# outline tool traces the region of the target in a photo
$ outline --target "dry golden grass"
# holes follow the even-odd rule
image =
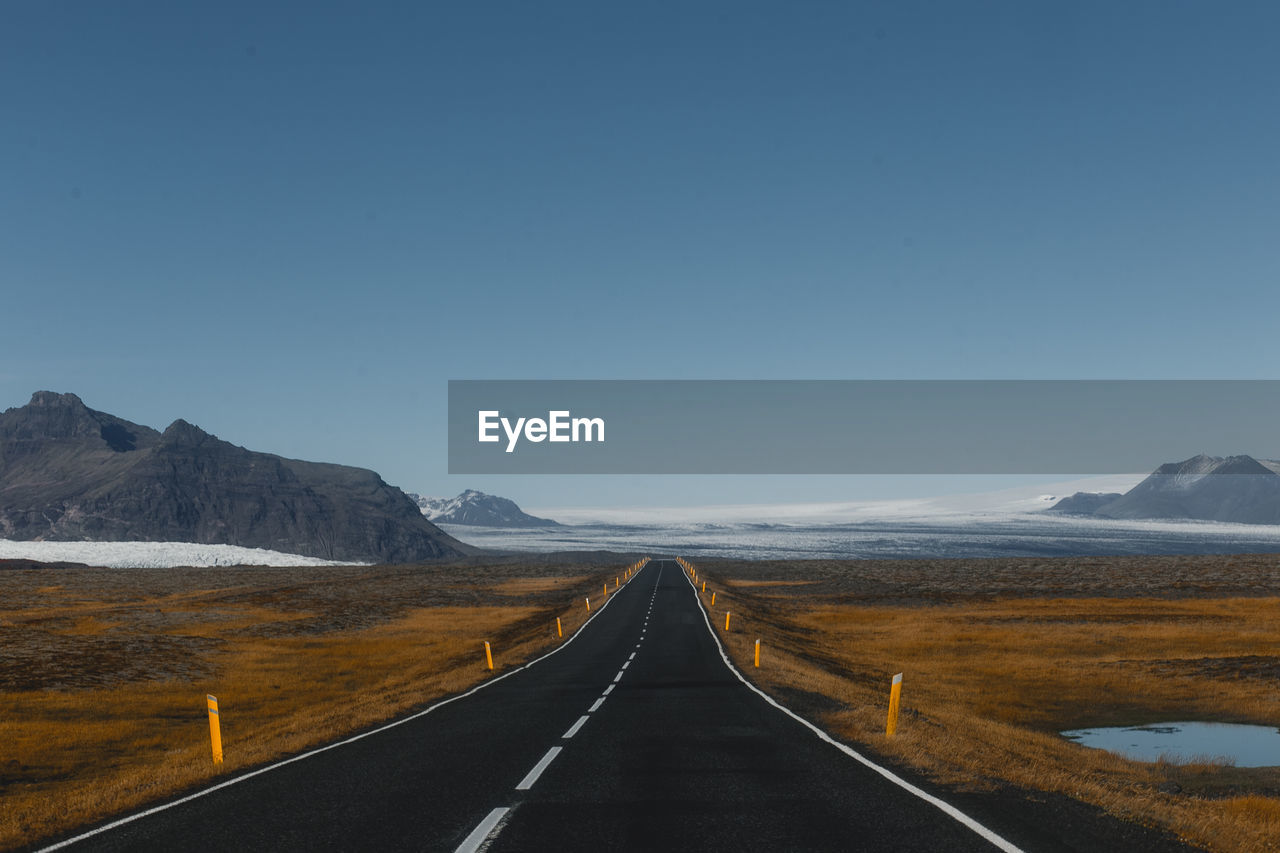
[[[566,638],[586,621],[585,595],[598,595],[607,575],[611,587],[619,566],[574,565],[571,572],[549,563],[478,565],[302,569],[42,570],[0,571],[0,813],[0,850],[22,846],[243,769],[305,750],[428,704],[492,677],[484,663],[483,641],[491,641],[497,674],[560,642],[554,621],[560,616]],[[218,696],[225,761],[217,771],[211,761],[205,694]]]
[[[587,588],[586,581],[596,584],[596,579],[580,575],[551,578],[522,578],[491,585],[485,588],[489,592],[505,596],[518,596],[557,591],[565,589]]]
[[[1280,612],[1279,557],[1178,557],[1174,572],[1158,558],[1118,558],[1124,567],[1103,560],[1011,561],[940,561],[933,583],[924,564],[872,567],[851,562],[843,580],[837,565],[809,566],[811,586],[761,586],[760,580],[805,579],[805,563],[699,563],[698,574],[717,595],[712,621],[740,668],[765,688],[836,734],[874,753],[923,771],[944,784],[980,790],[1006,786],[1055,792],[1100,806],[1116,816],[1169,831],[1193,843],[1221,851],[1280,850],[1280,768],[1238,768],[1222,763],[1135,762],[1066,741],[1056,733],[1071,728],[1190,719],[1275,725],[1280,724]],[[899,734],[887,739],[884,730],[890,677],[905,673]],[[762,668],[752,667],[755,638],[763,639]],[[724,611],[733,611],[732,632],[722,632]],[[1106,596],[1108,573],[1121,596]],[[1028,582],[1020,595],[1015,580],[1020,570]],[[1182,791],[1164,794],[1171,782]]]

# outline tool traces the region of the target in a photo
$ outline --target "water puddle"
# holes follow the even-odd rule
[[[1280,729],[1268,726],[1197,722],[1170,722],[1132,727],[1108,727],[1063,731],[1062,735],[1085,746],[1107,750],[1134,760],[1154,762],[1163,756],[1168,760],[1184,762],[1192,760],[1224,760],[1238,767],[1280,766]]]

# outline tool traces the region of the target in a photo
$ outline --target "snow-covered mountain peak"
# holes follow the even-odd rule
[[[425,497],[410,493],[410,497],[416,501],[423,514],[433,523],[454,524],[497,527],[534,527],[557,526],[558,522],[525,514],[511,499],[487,494],[473,489],[467,489],[454,498]]]

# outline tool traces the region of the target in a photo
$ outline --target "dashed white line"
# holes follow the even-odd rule
[[[504,807],[494,809],[477,825],[456,850],[456,853],[475,853],[489,838],[490,834],[494,832],[498,825],[511,809]]]
[[[636,657],[636,653],[634,652],[633,652],[628,659],[629,661],[634,659]]]
[[[607,696],[612,692],[617,685],[615,684],[611,684],[603,691],[602,697]]]
[[[574,737],[584,724],[588,721],[589,717],[587,715],[583,715],[562,735],[562,739],[570,739]]]
[[[334,750],[414,721],[445,706],[467,698],[518,673],[529,669],[567,648],[582,636],[586,627],[597,619],[614,601],[611,596],[599,609],[593,612],[583,624],[561,644],[537,658],[481,683],[464,692],[442,700],[424,709],[381,726],[244,773],[174,800],[141,811],[39,849],[36,853],[51,853],[93,837],[107,833],[120,827],[171,809],[264,774],[329,751]]]
[[[547,767],[562,750],[558,745],[550,748],[540,761],[529,772],[515,788],[521,791],[530,790]]]
[[[631,661],[629,660],[623,664],[620,672],[626,670],[629,666]]]
[[[620,680],[623,674],[623,670],[620,670],[615,676],[612,682],[616,683]]]
[[[589,713],[593,713],[599,709],[599,708],[605,700],[605,696],[602,696],[595,701],[595,702],[589,709]]]

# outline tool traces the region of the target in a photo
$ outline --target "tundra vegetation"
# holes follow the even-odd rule
[[[865,752],[964,792],[1001,791],[1034,799],[1065,795],[1121,818],[1162,829],[1198,846],[1221,851],[1280,850],[1280,768],[1238,768],[1216,756],[1142,763],[1078,745],[1057,734],[1068,729],[1191,719],[1280,726],[1280,555],[963,560],[696,562],[701,600],[739,669],[769,693]],[[900,719],[894,737],[884,734],[891,677],[904,672]],[[733,612],[733,631],[720,631],[724,611]],[[761,668],[753,667],[755,639],[763,644]]]
[[[69,567],[0,567],[0,850],[19,847],[341,737],[464,690],[559,643],[555,619],[560,618],[566,639],[588,618],[581,601],[615,578],[625,558],[597,562],[526,558],[439,565],[279,568],[100,569]],[[219,697],[224,764],[212,766],[205,694]],[[495,672],[486,670],[483,642],[492,643]]]

